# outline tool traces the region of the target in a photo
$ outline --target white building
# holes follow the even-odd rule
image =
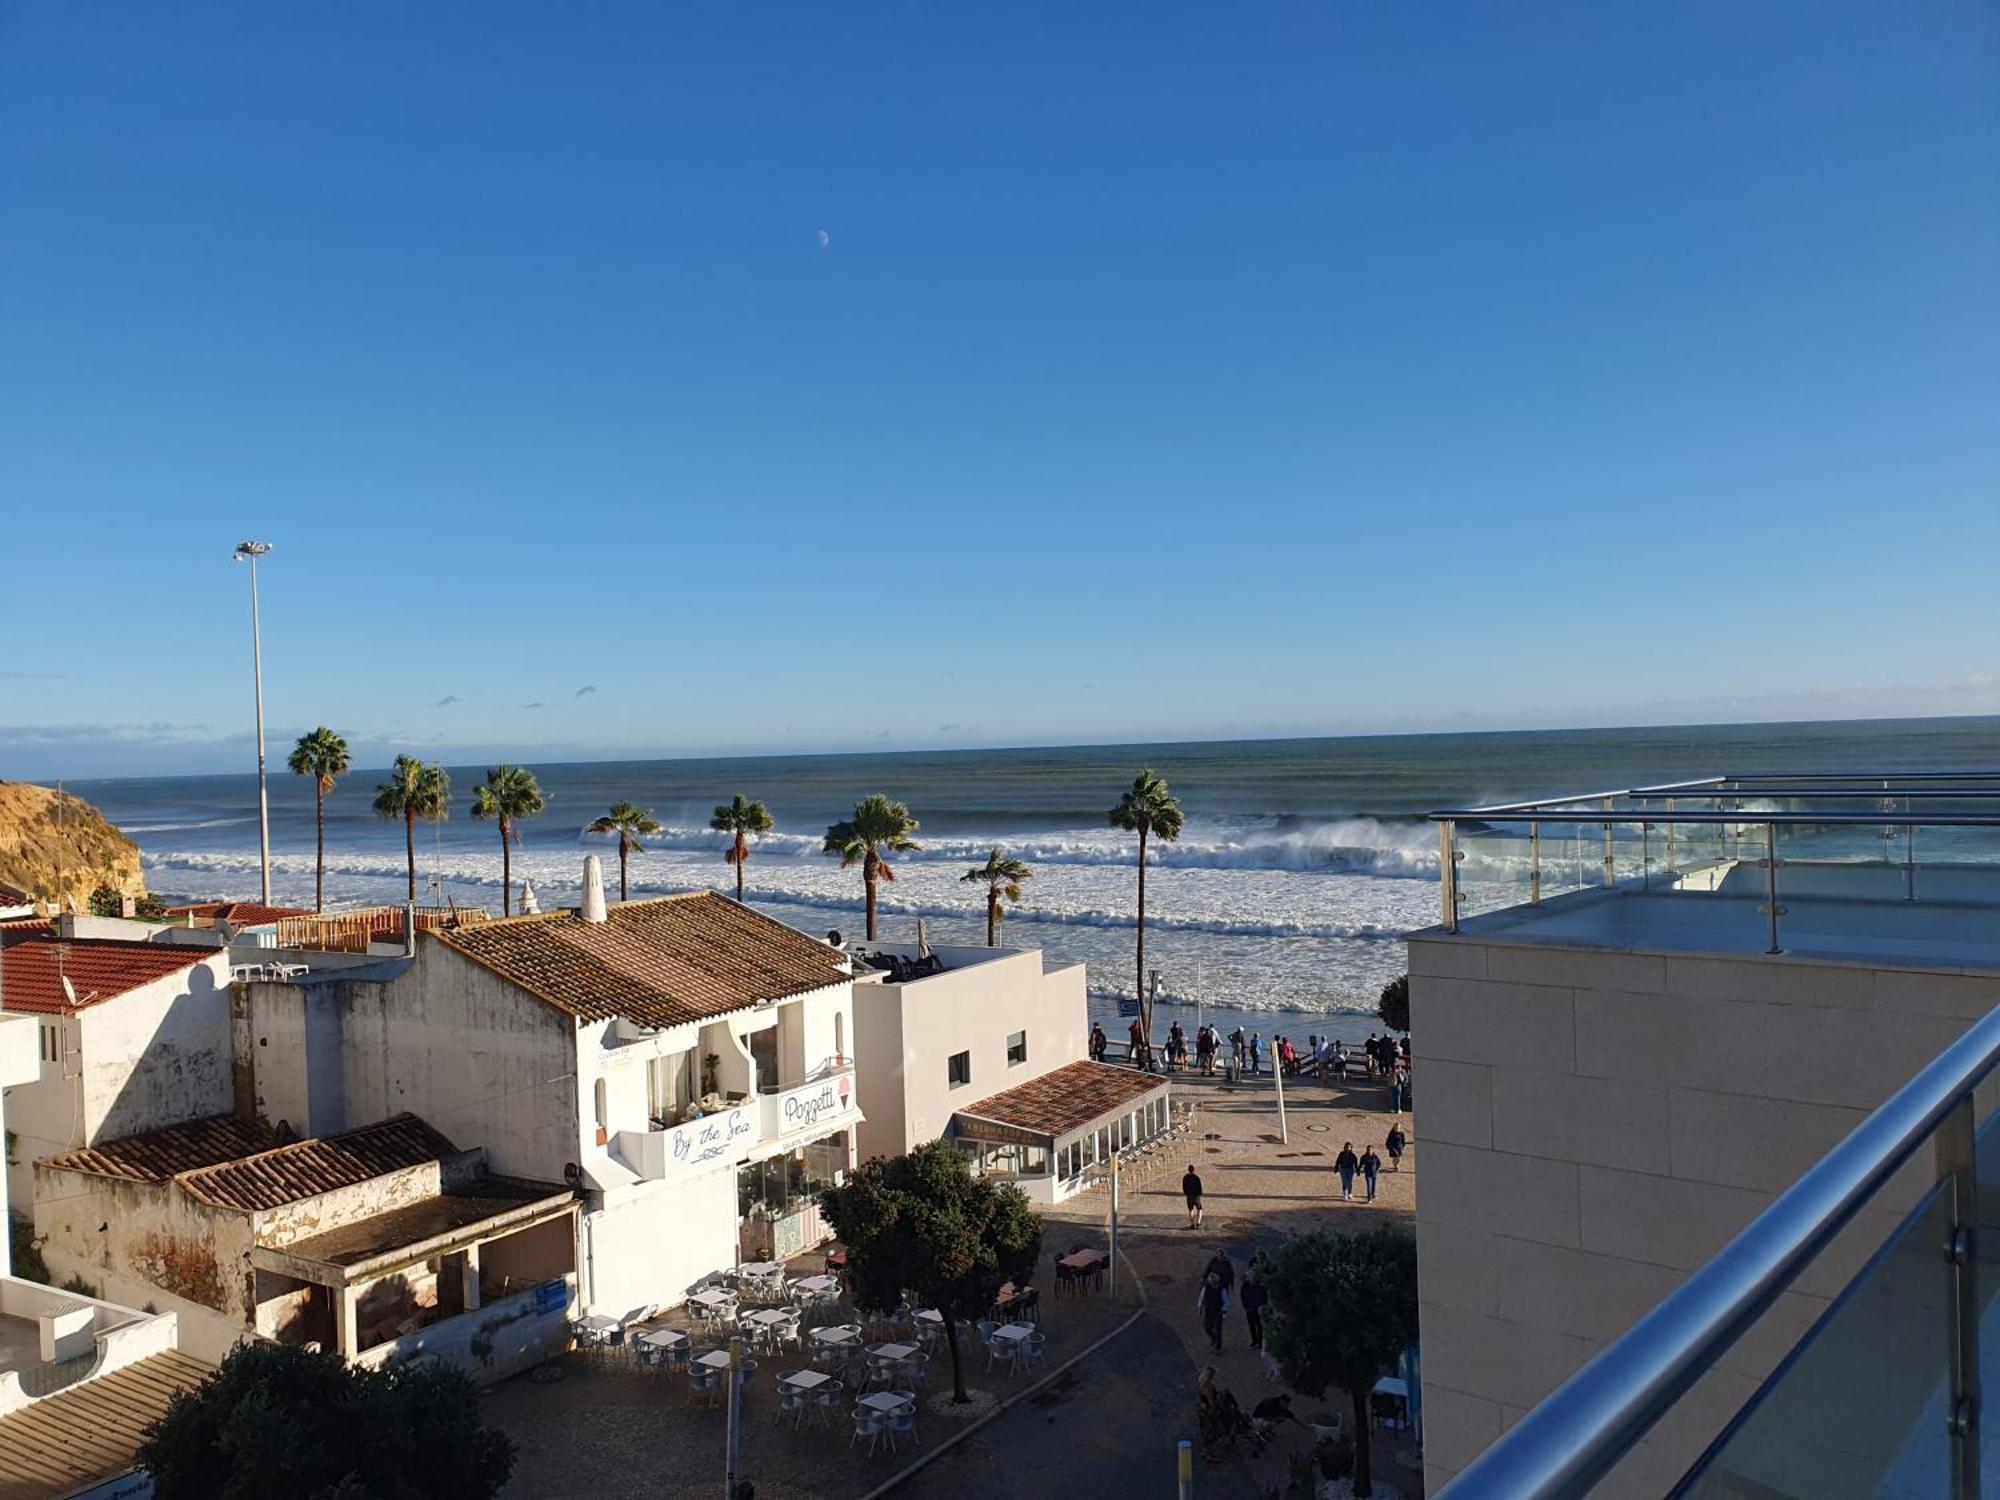
[[[172,1313],[150,1314],[11,1275],[8,1244],[0,1241],[0,1496],[132,1496],[150,1492],[150,1482],[132,1471],[145,1426],[163,1413],[173,1393],[205,1378],[209,1367],[176,1351],[176,1320]],[[30,1017],[0,1018],[0,1084],[10,1096],[33,1085],[43,1072],[41,1023]]]
[[[698,1278],[747,1258],[795,1253],[825,1238],[812,1195],[850,1170],[860,1110],[852,1054],[852,979],[843,954],[719,895],[701,894],[558,911],[422,932],[411,957],[245,985],[237,1052],[248,1059],[255,1114],[321,1135],[411,1110],[453,1139],[480,1143],[495,1174],[571,1184],[584,1194],[579,1272],[584,1307],[617,1316],[649,1303],[678,1304]]]
[[[915,947],[877,943],[858,953],[854,1003],[859,1078],[869,1115],[858,1131],[861,1158],[899,1155],[928,1140],[953,1140],[982,1175],[1008,1177],[1041,1202],[1055,1202],[1085,1185],[1087,1171],[1117,1150],[1167,1129],[1169,1084],[1162,1077],[1087,1061],[1089,1023],[1084,965],[1047,965],[1040,951],[966,946],[936,946],[920,957]]]
[[[24,1213],[32,1200],[31,1163],[37,1158],[232,1108],[233,1086],[228,955],[220,948],[92,938],[64,941],[48,930],[31,930],[0,942],[0,1005],[9,1013],[35,1017],[38,1061],[33,1077],[9,1092],[8,1196]]]

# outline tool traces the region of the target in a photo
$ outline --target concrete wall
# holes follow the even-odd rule
[[[1427,1478],[1432,1491],[1685,1278],[1915,1072],[2000,1000],[2000,978],[1765,957],[1734,959],[1481,941],[1470,932],[1410,939],[1412,1034],[1418,1081],[1418,1229]],[[1930,1162],[1920,1159],[1698,1387],[1599,1492],[1652,1497],[1668,1490],[1931,1180]]]
[[[500,1380],[541,1363],[566,1349],[570,1339],[570,1320],[577,1312],[574,1275],[562,1279],[568,1294],[560,1303],[544,1307],[536,1290],[520,1292],[472,1312],[437,1322],[416,1332],[364,1351],[355,1362],[365,1367],[426,1359],[461,1369],[483,1384]]]
[[[618,1317],[644,1304],[679,1305],[701,1277],[736,1264],[737,1172],[733,1159],[713,1170],[665,1183],[645,1183],[592,1196],[593,1211],[585,1213],[582,1231],[586,1297],[592,1311]]]
[[[866,983],[854,987],[858,1095],[868,1119],[858,1131],[860,1158],[898,1155],[945,1132],[955,1110],[1086,1056],[1088,1028],[1084,967],[1076,964],[1045,970],[1039,950],[972,949],[938,949],[945,962],[964,965],[908,984]],[[959,1051],[970,1051],[971,1082],[955,1089],[948,1084],[947,1059]],[[1010,1065],[1006,1055],[1008,1035],[1026,1030],[1029,1055],[1024,1063]]]

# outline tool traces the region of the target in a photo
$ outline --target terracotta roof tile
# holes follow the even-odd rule
[[[214,1207],[253,1211],[271,1209],[402,1169],[458,1154],[452,1143],[415,1115],[404,1114],[336,1136],[309,1139],[177,1175],[177,1183],[191,1196]]]
[[[166,913],[170,916],[188,916],[226,922],[238,928],[273,924],[285,918],[314,915],[310,909],[262,905],[254,902],[234,901],[212,901],[168,907]]]
[[[839,983],[849,977],[842,955],[818,941],[717,894],[703,893],[617,904],[604,923],[586,923],[573,910],[527,916],[433,934],[436,939],[571,1016],[588,1021],[624,1017],[640,1025],[659,1028],[700,1020]]]
[[[1085,1060],[1067,1064],[1037,1078],[963,1107],[956,1113],[1054,1137],[1077,1130],[1108,1114],[1119,1113],[1151,1094],[1168,1089],[1167,1080],[1157,1075]]]
[[[220,949],[173,944],[112,940],[58,940],[51,934],[35,933],[27,937],[11,936],[0,953],[0,1006],[8,1011],[47,1014],[73,1013],[222,956]],[[75,1007],[68,1002],[60,980],[66,976],[79,998]],[[224,974],[217,984],[228,983]]]
[[[177,1175],[265,1151],[280,1144],[277,1133],[261,1123],[241,1120],[231,1114],[198,1119],[44,1159],[37,1165],[133,1181],[162,1182]]]
[[[0,1418],[0,1500],[33,1500],[72,1493],[131,1471],[148,1426],[162,1416],[175,1392],[200,1386],[214,1368],[186,1354],[170,1350],[76,1384]]]

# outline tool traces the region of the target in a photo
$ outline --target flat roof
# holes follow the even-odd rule
[[[440,1195],[384,1211],[325,1233],[265,1248],[292,1260],[310,1262],[345,1271],[402,1251],[427,1247],[434,1241],[499,1219],[539,1217],[519,1211],[544,1207],[550,1217],[575,1206],[574,1192],[556,1185],[489,1177]]]
[[[147,1427],[163,1415],[175,1391],[196,1387],[212,1373],[212,1367],[178,1351],[167,1351],[78,1384],[0,1418],[0,1500],[41,1500],[77,1493],[132,1470]]]
[[[1050,1141],[1094,1125],[1107,1118],[1123,1114],[1148,1097],[1168,1091],[1170,1084],[1164,1076],[1082,1059],[956,1110],[953,1122],[955,1132],[972,1139],[1001,1137],[989,1127],[1021,1136],[1045,1137]]]
[[[1784,956],[1870,965],[2000,973],[2000,869],[1977,866],[1918,866],[1913,898],[1901,864],[1784,862],[1778,870],[1778,947]],[[1476,941],[1733,956],[1767,954],[1771,945],[1765,871],[1749,860],[1682,875],[1682,883],[1625,884],[1566,892],[1462,918],[1460,936]],[[1435,927],[1412,937],[1444,937]]]

